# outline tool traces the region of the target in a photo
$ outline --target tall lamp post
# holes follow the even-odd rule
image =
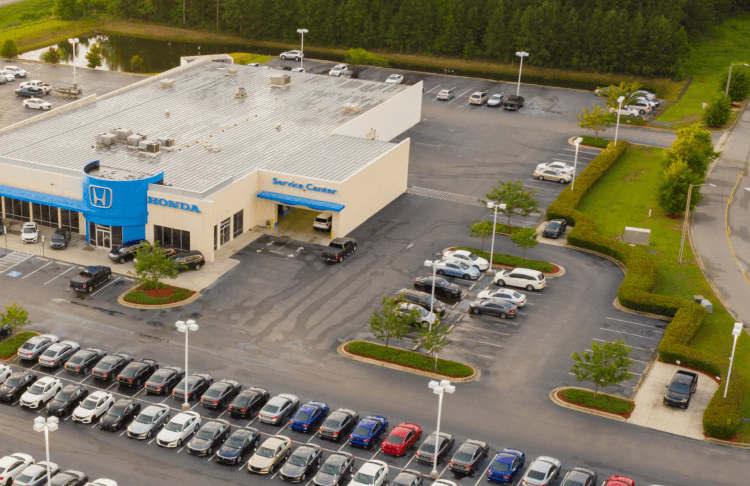
[[[74,88],[77,88],[76,67],[76,46],[78,42],[79,44],[79,39],[77,38],[69,38],[68,41],[72,45],[73,49],[73,60],[74,82]]]
[[[578,152],[579,146],[582,141],[582,137],[577,137],[573,142],[575,146],[575,150],[574,169],[571,184],[571,192],[574,188],[574,184],[577,166],[577,162]]]
[[[439,395],[439,402],[437,426],[435,448],[433,462],[433,468],[429,476],[433,479],[437,479],[439,476],[437,469],[437,464],[440,440],[440,426],[443,395],[445,393],[453,394],[455,390],[455,386],[451,385],[451,382],[447,380],[442,380],[439,382],[433,380],[429,382],[428,387],[433,390],[433,393]]]
[[[617,98],[618,104],[618,110],[617,115],[616,130],[614,142],[614,143],[616,147],[618,137],[619,125],[620,115],[620,111],[622,107],[622,103],[623,103],[625,99],[624,95]]]
[[[301,46],[300,67],[303,68],[304,54],[304,34],[310,32],[306,29],[297,29],[297,33],[301,33]]]
[[[199,327],[194,320],[185,321],[176,321],[176,329],[180,332],[185,333],[185,381],[184,402],[182,406],[182,411],[189,411],[190,407],[188,401],[188,384],[189,380],[188,367],[188,337],[190,331],[197,331]]]
[[[520,91],[521,72],[522,72],[523,61],[524,57],[528,57],[530,53],[522,51],[519,51],[515,54],[520,57],[520,63],[519,74],[517,90],[517,95],[519,95]]]
[[[747,67],[750,67],[750,65],[746,63],[732,63],[734,64],[730,64],[730,67],[728,75],[727,85],[725,91],[725,100],[728,96],[728,94],[730,82],[731,78],[732,68],[735,65],[743,65]]]
[[[692,191],[693,187],[698,187],[706,185],[713,187],[717,187],[713,184],[706,183],[702,184],[691,184],[688,191],[686,208],[682,232],[680,248],[678,258],[678,263],[682,263],[683,248],[686,234],[688,226],[689,212]]]
[[[38,432],[44,431],[45,435],[47,478],[47,484],[51,485],[51,476],[49,452],[49,433],[58,429],[58,418],[53,416],[46,419],[43,417],[35,417],[34,422],[33,429]]]
[[[731,373],[737,340],[741,333],[743,328],[743,323],[735,323],[732,333],[733,337],[733,344],[732,351],[730,359],[730,363],[727,376],[723,398],[726,398],[728,387],[730,377]]]
[[[437,261],[425,260],[424,265],[428,267],[432,267],[433,271],[432,286],[431,298],[430,307],[430,312],[433,313],[433,306],[435,290],[436,268]],[[429,326],[430,332],[432,329],[432,321],[430,321]]]
[[[505,203],[498,204],[488,201],[486,206],[490,209],[494,209],[493,229],[492,233],[491,246],[491,252],[488,270],[487,273],[489,275],[493,275],[494,271],[492,270],[494,250],[494,238],[496,230],[496,223],[497,211],[498,209],[505,210],[507,206]]]

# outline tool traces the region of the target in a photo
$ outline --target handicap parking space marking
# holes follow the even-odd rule
[[[623,334],[639,338],[643,338],[656,341],[661,341],[661,338],[655,338],[629,333],[624,331],[620,331],[612,329],[604,328],[600,328],[600,330],[602,330],[616,333]]]
[[[35,270],[23,277],[21,278],[23,279],[27,278],[40,270],[41,270],[47,266],[52,264],[56,262],[53,261],[50,261],[50,262]]]

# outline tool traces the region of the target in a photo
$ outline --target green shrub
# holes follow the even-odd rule
[[[493,263],[495,264],[526,268],[533,270],[550,273],[554,270],[553,265],[548,262],[540,261],[518,257],[510,255],[494,253],[493,256]],[[474,248],[459,246],[456,250],[464,250],[472,252],[478,256],[489,261],[490,253]]]
[[[407,366],[431,372],[435,372],[435,363],[434,358],[415,352],[393,348],[391,347],[386,350],[385,346],[373,343],[361,341],[353,341],[347,345],[347,351],[351,353]],[[472,368],[464,364],[447,360],[437,359],[437,373],[456,378],[461,377],[467,377],[472,375],[474,371]]]
[[[561,395],[568,401],[574,403],[591,407],[608,412],[618,414],[626,414],[632,411],[634,404],[628,400],[601,394],[594,398],[594,393],[590,391],[575,389],[566,389],[561,391]]]
[[[612,140],[603,138],[597,138],[586,135],[582,135],[579,137],[583,139],[581,143],[585,145],[603,148],[607,148],[608,144],[612,142]]]
[[[731,79],[728,92],[728,99],[732,102],[741,102],[750,95],[750,74],[748,69],[740,65],[733,67]],[[728,72],[725,73],[720,81],[719,88],[720,91],[725,92],[728,78]]]
[[[743,399],[748,389],[738,375],[731,379],[727,392],[727,397],[723,398],[724,386],[723,382],[712,398],[703,415],[703,423],[704,431],[710,436],[718,439],[729,440],[735,437],[739,430]]]
[[[0,358],[9,358],[29,339],[34,336],[38,335],[38,333],[29,331],[24,331],[6,338],[3,342],[0,343]]]
[[[731,113],[731,105],[729,101],[724,98],[722,93],[720,96],[705,109],[702,118],[703,123],[710,127],[720,127],[725,125],[729,120]]]
[[[131,303],[149,305],[156,305],[172,303],[185,300],[194,294],[196,292],[186,289],[177,287],[173,287],[173,293],[171,296],[163,298],[149,296],[143,290],[135,289],[129,292],[124,296],[124,300]],[[169,286],[165,284],[160,284],[160,289],[169,288]]]
[[[384,58],[375,55],[366,51],[365,49],[358,48],[356,49],[350,49],[346,52],[345,59],[348,64],[361,65],[367,65],[383,67],[388,67],[388,61]]]
[[[0,52],[0,56],[7,58],[14,58],[18,55],[18,51],[17,47],[15,43],[12,39],[7,39],[4,43]]]

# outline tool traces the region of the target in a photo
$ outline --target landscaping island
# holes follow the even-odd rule
[[[362,341],[352,341],[344,347],[345,351],[350,354],[380,361],[444,376],[450,378],[468,378],[475,374],[475,369],[464,364],[438,358],[437,363],[437,371],[435,371],[435,362],[434,358],[416,352],[389,347],[387,350],[383,345]]]
[[[38,335],[38,333],[30,331],[25,331],[11,336],[0,343],[0,359],[6,360],[12,358],[20,347],[28,340],[32,337]]]
[[[549,262],[535,260],[504,254],[495,253],[492,257],[492,261],[493,265],[498,265],[508,267],[519,267],[539,271],[545,273],[555,273],[559,271],[559,267]],[[463,250],[471,252],[480,257],[489,261],[490,253],[474,248],[459,246],[455,250]]]
[[[160,283],[156,289],[142,289],[142,285],[135,288],[130,291],[123,296],[123,300],[128,303],[143,305],[152,305],[156,306],[181,302],[187,300],[197,293],[191,290]]]
[[[593,392],[576,388],[566,388],[557,392],[557,397],[565,402],[586,408],[622,416],[625,419],[629,418],[635,407],[634,403],[628,400],[605,394],[599,393],[595,398]]]

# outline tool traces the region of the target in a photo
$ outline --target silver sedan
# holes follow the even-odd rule
[[[144,409],[129,426],[127,432],[128,437],[136,439],[150,439],[156,431],[168,421],[170,417],[170,407],[166,405],[151,405]]]

